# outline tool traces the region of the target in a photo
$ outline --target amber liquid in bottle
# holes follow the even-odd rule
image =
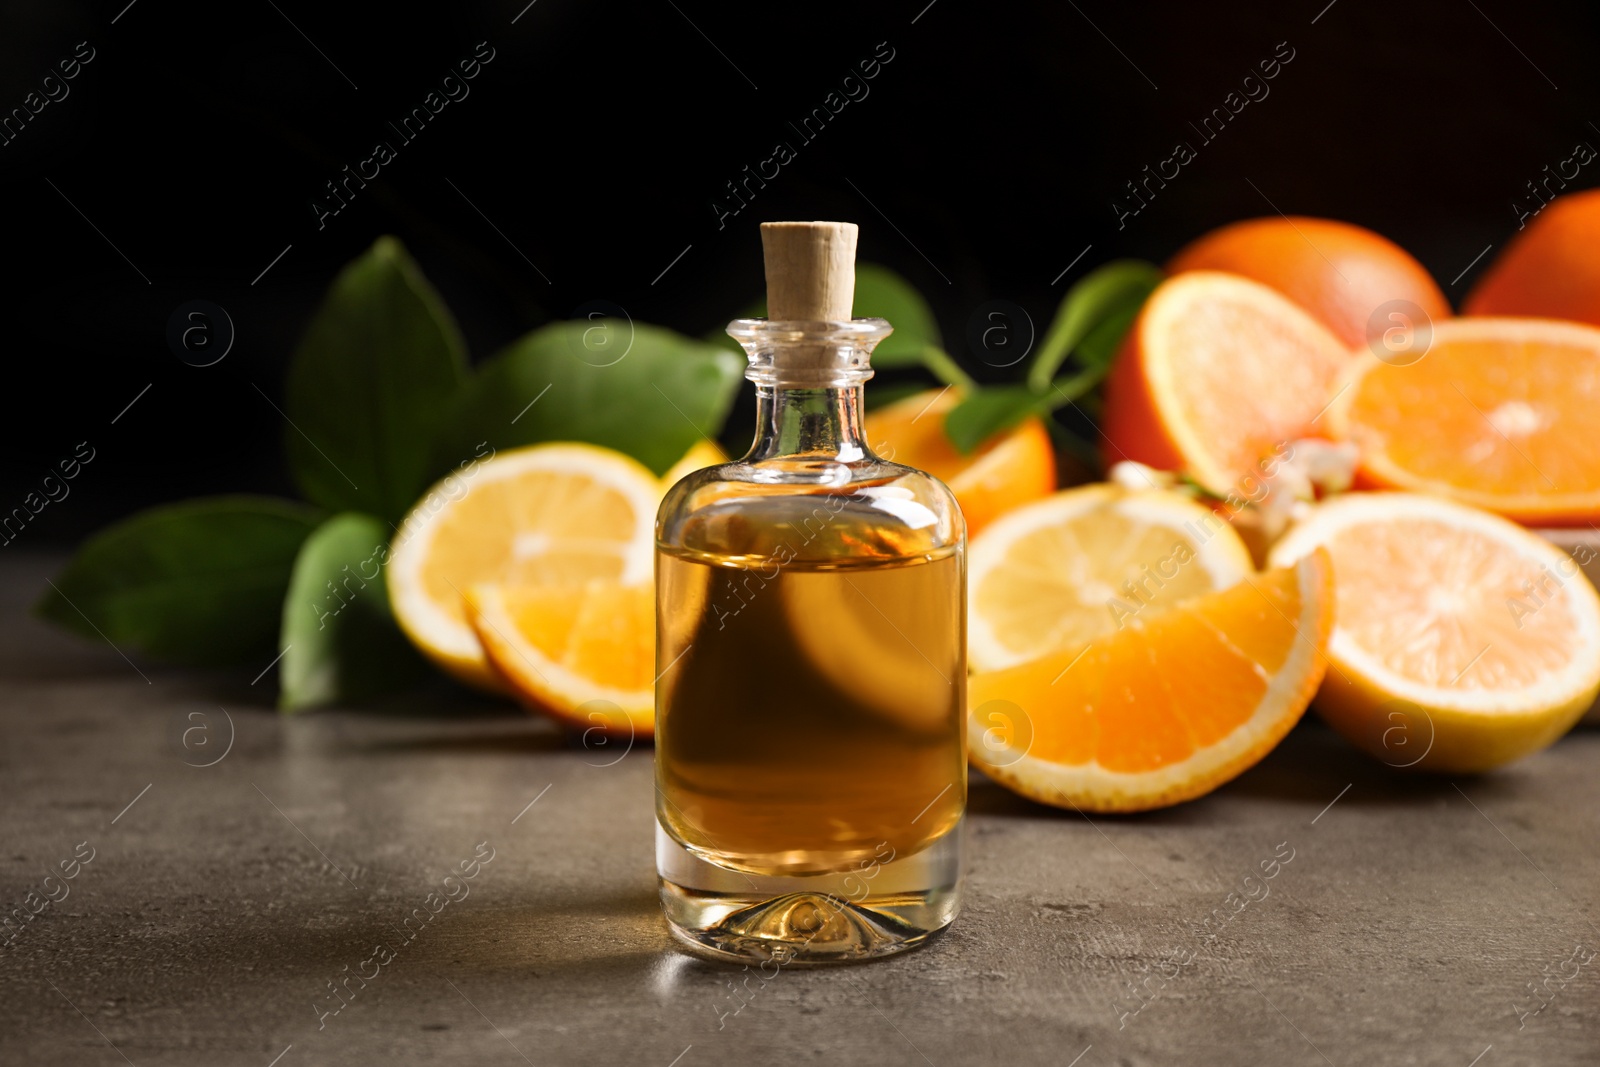
[[[658,558],[660,662],[680,661],[658,704],[664,729],[658,755],[661,816],[683,843],[725,867],[767,874],[803,874],[847,869],[864,858],[912,855],[950,830],[960,817],[966,796],[960,685],[966,671],[962,629],[949,623],[963,611],[964,584],[956,548],[916,553],[872,526],[856,527],[848,499],[795,497],[796,515],[817,514],[840,529],[807,530],[803,522],[751,529],[733,516],[701,516],[708,527],[696,550],[663,551]],[[820,542],[849,549],[846,556],[800,555]]]

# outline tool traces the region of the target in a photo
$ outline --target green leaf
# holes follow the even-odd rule
[[[934,345],[928,345],[923,348],[921,355],[921,362],[937,379],[947,385],[956,386],[964,390],[977,387],[975,381],[962,370],[957,362],[950,355]]]
[[[746,360],[746,353],[742,346],[727,333],[727,322],[734,319],[763,318],[767,315],[765,296],[746,306],[743,310],[703,334],[701,339],[710,345],[727,349],[742,360]]]
[[[1048,391],[1053,376],[1073,351],[1077,349],[1082,363],[1100,368],[1103,376],[1127,326],[1145,299],[1165,276],[1155,264],[1137,260],[1118,260],[1097,268],[1070,287],[1029,368],[1028,385],[1036,394]],[[1083,344],[1093,336],[1092,352],[1083,352]],[[1120,330],[1113,324],[1122,321]]]
[[[936,319],[926,300],[908,281],[887,267],[871,263],[862,263],[857,266],[853,314],[856,318],[883,317],[894,327],[894,332],[874,349],[872,364],[880,369],[927,364],[926,348],[941,349],[941,338]]]
[[[967,394],[947,415],[944,427],[947,436],[961,453],[970,454],[993,435],[1017,425],[1029,417],[1050,410],[1047,398],[1042,398],[1024,386],[1002,386],[975,389]]]
[[[1108,373],[1118,349],[1141,308],[1148,294],[1122,300],[1107,310],[1105,317],[1093,326],[1075,348],[1076,359],[1083,367],[1098,371],[1097,380]]]
[[[497,449],[551,441],[582,441],[613,448],[633,456],[660,475],[696,442],[719,433],[741,379],[743,362],[732,353],[659,327],[619,320],[601,319],[551,324],[527,335],[484,364],[464,390],[443,437],[441,461],[448,464],[476,454],[482,441]]]
[[[292,502],[263,497],[229,496],[183,502],[149,509],[102,530],[86,543],[33,609],[37,615],[93,639],[106,639],[122,650],[133,649],[156,657],[193,665],[215,666],[267,660],[276,653],[277,618],[297,551],[316,524],[315,510]]]
[[[339,274],[293,356],[287,377],[285,441],[294,481],[308,499],[330,510],[355,509],[396,521],[430,482],[433,441],[465,373],[464,347],[452,317],[398,240],[385,236]]]
[[[400,688],[420,677],[426,668],[395,623],[391,613],[384,570],[388,557],[389,526],[371,515],[347,512],[328,519],[301,545],[281,611],[280,708],[291,711],[366,698]]]
[[[1045,410],[1051,411],[1084,398],[1104,376],[1104,368],[1093,366],[1084,368],[1075,374],[1058,379],[1050,384],[1047,392],[1041,395],[1035,394],[1038,401],[1043,405]]]

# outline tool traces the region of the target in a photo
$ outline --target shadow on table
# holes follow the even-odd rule
[[[220,925],[196,937],[191,930],[178,942],[163,942],[163,935],[144,935],[146,952],[171,951],[198,973],[224,972],[242,959],[264,960],[276,979],[303,986],[305,997],[314,999],[326,993],[325,982],[345,980],[383,944],[394,958],[383,970],[423,977],[439,973],[462,980],[478,975],[539,979],[616,978],[637,980],[645,962],[657,959],[672,946],[653,887],[647,884],[579,892],[533,890],[511,895],[515,903],[473,895],[445,906],[427,922],[405,923],[414,908],[425,914],[426,885],[412,896],[345,902],[340,909],[350,917],[333,930],[308,921],[326,917],[325,902],[304,902],[273,914]]]
[[[592,891],[548,891],[531,894],[526,903],[463,912],[452,926],[451,967],[470,973],[503,975],[514,971],[545,980],[558,976],[563,983],[591,986],[594,980],[637,981],[643,967],[671,948],[671,939],[661,918],[659,901],[652,885],[645,884],[635,887],[613,887]]]

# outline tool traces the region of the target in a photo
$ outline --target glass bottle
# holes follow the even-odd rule
[[[959,908],[960,841],[966,796],[966,637],[965,526],[951,492],[934,477],[876,454],[861,432],[862,394],[872,348],[892,331],[884,319],[850,319],[855,226],[765,223],[770,309],[832,312],[832,317],[735,320],[727,331],[745,348],[758,396],[757,430],[751,451],[740,460],[688,475],[667,493],[657,518],[656,854],[663,908],[672,932],[698,952],[726,958],[813,962],[865,959],[912,947],[950,923]],[[800,268],[776,266],[786,245],[801,244]],[[814,298],[821,273],[832,304]]]

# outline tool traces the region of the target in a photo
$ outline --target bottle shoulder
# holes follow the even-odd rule
[[[869,562],[940,555],[965,546],[965,522],[952,493],[937,477],[918,469],[872,457],[852,461],[802,456],[754,462],[737,461],[691,473],[668,490],[657,513],[656,536],[660,549],[685,555],[763,560],[775,557],[841,564],[851,559]]]

